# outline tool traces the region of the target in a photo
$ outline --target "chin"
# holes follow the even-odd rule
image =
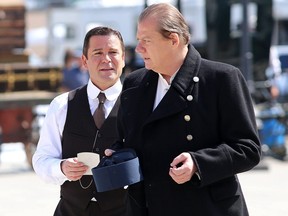
[[[145,64],[145,68],[149,70],[151,70],[153,68],[147,64]]]

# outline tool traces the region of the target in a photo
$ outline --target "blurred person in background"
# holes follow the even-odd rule
[[[78,50],[67,49],[64,56],[64,66],[62,70],[62,81],[60,89],[60,91],[66,92],[87,84],[89,79],[89,74],[85,67],[83,67],[81,58],[82,52]]]
[[[271,81],[271,86],[270,91],[272,99],[280,103],[288,103],[288,71],[284,71],[280,74],[275,76]]]

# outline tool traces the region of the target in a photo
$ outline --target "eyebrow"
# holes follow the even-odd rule
[[[138,35],[136,38],[137,40],[151,39],[151,36],[145,36],[141,37],[141,39],[140,38]]]
[[[97,49],[93,49],[92,52],[100,51],[104,49],[101,48],[95,48]]]
[[[96,48],[91,51],[93,52],[101,51],[104,49],[102,48]],[[109,47],[109,51],[117,51],[120,49],[111,47],[110,49]]]

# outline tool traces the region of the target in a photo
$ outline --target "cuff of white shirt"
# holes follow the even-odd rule
[[[61,162],[64,160],[57,160],[57,162],[56,160],[52,166],[53,167],[51,171],[52,171],[52,176],[55,176],[57,180],[58,184],[62,185],[64,182],[68,180],[68,179],[64,174],[61,169]]]

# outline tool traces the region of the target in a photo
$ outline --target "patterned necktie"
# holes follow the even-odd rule
[[[105,110],[104,105],[106,98],[105,94],[101,92],[100,92],[98,96],[99,103],[97,108],[94,113],[93,117],[96,125],[98,129],[100,129],[105,119]]]

